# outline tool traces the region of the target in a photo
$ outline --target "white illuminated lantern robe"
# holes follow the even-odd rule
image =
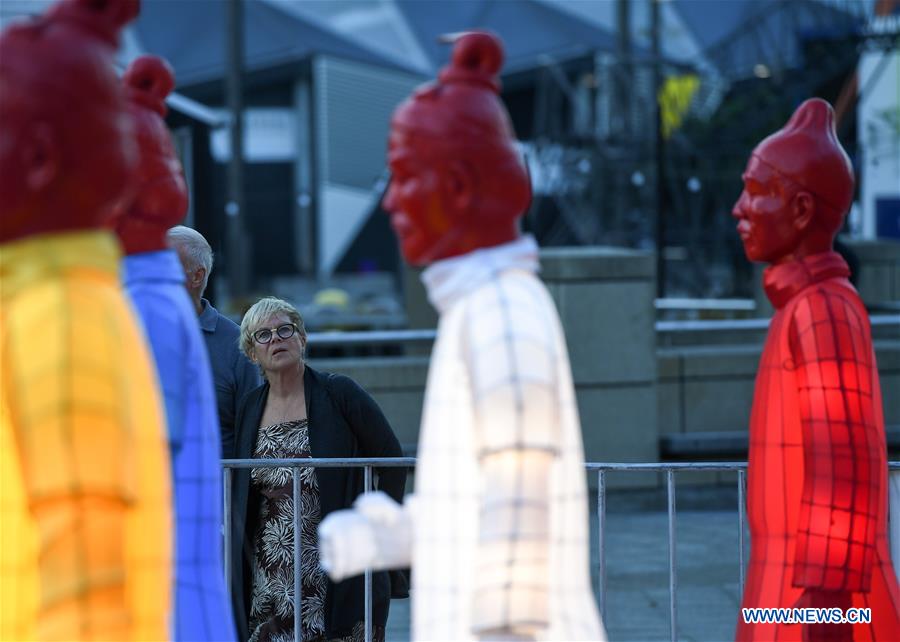
[[[590,586],[588,508],[582,439],[565,338],[553,301],[538,277],[538,247],[530,236],[514,242],[435,263],[422,274],[430,299],[441,314],[429,371],[418,453],[415,494],[409,501],[413,525],[413,640],[475,640],[475,632],[495,628],[532,629],[538,640],[602,640],[606,639]],[[534,472],[546,470],[545,484]]]

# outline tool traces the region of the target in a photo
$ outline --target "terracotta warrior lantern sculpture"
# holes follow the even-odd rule
[[[181,640],[223,642],[235,639],[234,624],[224,582],[221,545],[222,501],[221,449],[215,397],[207,350],[185,284],[185,275],[176,251],[167,246],[166,231],[182,220],[188,208],[188,188],[164,117],[168,111],[164,101],[174,88],[174,74],[166,61],[155,56],[142,56],[131,62],[122,80],[134,123],[139,152],[135,195],[113,221],[124,248],[124,284],[143,323],[152,350],[165,404],[174,485],[176,550],[174,639]]]
[[[441,314],[431,361],[420,433],[415,493],[401,507],[379,492],[360,497],[353,510],[331,514],[320,527],[321,560],[335,581],[371,569],[413,567],[413,640],[602,640],[605,636],[590,586],[587,502],[582,440],[565,339],[554,303],[536,274],[539,268],[535,239],[520,235],[517,222],[530,203],[531,191],[526,168],[518,151],[509,117],[498,95],[503,52],[500,40],[490,33],[472,32],[457,36],[450,64],[441,71],[437,82],[422,87],[396,109],[391,124],[388,161],[393,177],[384,202],[407,263],[428,267],[422,275],[430,299]]]
[[[130,194],[137,157],[129,114],[112,62],[120,30],[138,14],[139,0],[61,0],[41,17],[9,26],[0,36],[0,577],[0,640],[161,640],[169,638],[171,566],[171,483],[160,397],[153,366],[139,326],[119,284],[119,244],[104,227],[111,211]]]
[[[831,246],[852,201],[854,182],[851,165],[835,134],[833,109],[823,100],[804,101],[784,128],[764,140],[754,150],[743,175],[744,189],[732,213],[749,260],[770,264],[764,275],[764,288],[775,309],[759,366],[750,424],[748,503],[752,548],[742,607],[871,608],[870,624],[748,624],[739,618],[737,640],[819,640],[894,641],[900,633],[900,592],[890,559],[887,535],[888,492],[885,435],[881,395],[867,312],[849,279],[848,266]]]

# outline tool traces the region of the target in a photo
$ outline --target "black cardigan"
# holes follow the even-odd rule
[[[398,440],[376,402],[357,384],[346,376],[316,371],[305,365],[304,383],[311,455],[317,458],[378,457],[401,457],[402,453]],[[240,640],[249,639],[248,623],[250,607],[253,554],[253,536],[257,528],[259,512],[259,495],[250,484],[250,469],[234,469],[232,480],[232,538],[230,550],[232,575],[231,596]],[[350,635],[354,623],[364,620],[364,581],[361,575],[336,584],[328,580],[324,614],[327,639]],[[348,508],[363,489],[364,473],[362,468],[317,468],[316,473],[320,496],[321,518],[338,509]],[[269,390],[268,382],[244,396],[237,410],[235,425],[235,459],[252,458]],[[373,624],[385,626],[390,598],[408,598],[408,575],[403,572],[373,572]],[[402,501],[406,477],[405,468],[378,468],[378,487],[397,501]]]

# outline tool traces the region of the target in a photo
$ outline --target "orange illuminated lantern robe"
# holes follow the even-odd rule
[[[35,236],[0,245],[0,569],[0,641],[54,640],[162,641],[170,638],[172,555],[171,478],[161,401],[153,367],[139,327],[118,281],[119,248],[109,232],[87,231]]]
[[[852,592],[852,607],[871,607],[872,623],[852,625],[855,642],[900,640],[900,592],[890,559],[887,532],[888,493],[886,447],[881,395],[867,312],[848,278],[848,266],[837,253],[827,252],[766,269],[765,290],[776,309],[761,358],[751,416],[748,485],[748,508],[752,548],[742,607],[794,607],[806,588]],[[801,624],[746,624],[739,617],[737,639],[741,641],[775,641],[802,640]]]

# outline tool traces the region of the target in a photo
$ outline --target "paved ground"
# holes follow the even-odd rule
[[[733,639],[740,598],[739,573],[737,495],[733,488],[683,489],[677,495],[676,539],[677,577],[677,621],[678,639],[687,642],[725,642]],[[667,524],[664,495],[660,492],[612,491],[608,501],[607,532],[607,614],[605,620],[610,640],[634,642],[670,641]],[[387,637],[390,642],[409,641],[409,604],[407,600],[392,602]],[[596,513],[592,513],[592,573],[597,587]]]

